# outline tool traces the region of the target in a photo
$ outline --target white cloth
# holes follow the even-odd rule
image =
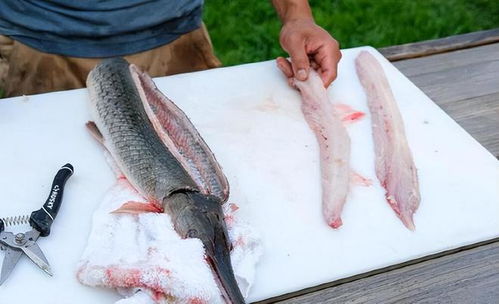
[[[121,214],[109,213],[128,201],[143,201],[139,194],[135,192],[125,179],[119,179],[117,183],[110,189],[100,206],[93,215],[93,223],[86,248],[80,260],[77,275],[78,280],[85,285],[116,288],[118,292],[128,298],[118,301],[119,304],[148,303],[222,303],[221,297],[210,269],[204,258],[204,247],[199,239],[181,239],[174,230],[169,215],[162,213]],[[259,237],[251,227],[237,216],[237,205],[226,203],[223,207],[230,240],[234,246],[231,255],[233,268],[242,293],[246,298],[255,276],[255,266],[262,253],[262,247]]]

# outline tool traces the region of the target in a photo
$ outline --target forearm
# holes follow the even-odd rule
[[[283,24],[284,24],[290,21],[299,20],[313,20],[313,15],[312,17],[311,9],[307,0],[272,0],[272,3],[276,10]]]

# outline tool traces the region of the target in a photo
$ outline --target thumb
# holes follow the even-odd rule
[[[309,59],[305,50],[305,44],[301,44],[290,48],[289,52],[291,59],[293,72],[296,79],[303,81],[307,79],[310,65]]]

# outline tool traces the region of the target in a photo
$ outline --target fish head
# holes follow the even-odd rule
[[[236,281],[232,267],[230,257],[231,245],[229,240],[223,212],[221,207],[222,203],[219,198],[197,192],[187,191],[181,191],[173,194],[166,198],[163,202],[164,210],[171,215],[175,230],[183,238],[197,238],[203,243],[205,250],[205,258],[211,269],[224,299],[229,303],[245,303]]]

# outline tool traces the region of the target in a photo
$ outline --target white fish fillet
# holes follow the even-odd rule
[[[328,225],[334,228],[338,228],[342,225],[341,214],[349,190],[350,176],[350,139],[339,115],[329,100],[327,92],[319,75],[312,68],[308,78],[305,82],[294,79],[294,84],[300,91],[302,98],[302,111],[309,126],[315,134],[319,144],[320,152],[322,194],[323,214]]]
[[[416,169],[407,140],[405,133],[403,120],[383,69],[377,60],[368,51],[362,51],[356,59],[356,68],[358,76],[367,96],[368,105],[371,113],[373,135],[375,150],[375,158],[376,174],[381,184],[386,190],[386,197],[387,201],[407,228],[411,230],[415,229],[413,215],[419,205],[420,197],[418,181]]]

